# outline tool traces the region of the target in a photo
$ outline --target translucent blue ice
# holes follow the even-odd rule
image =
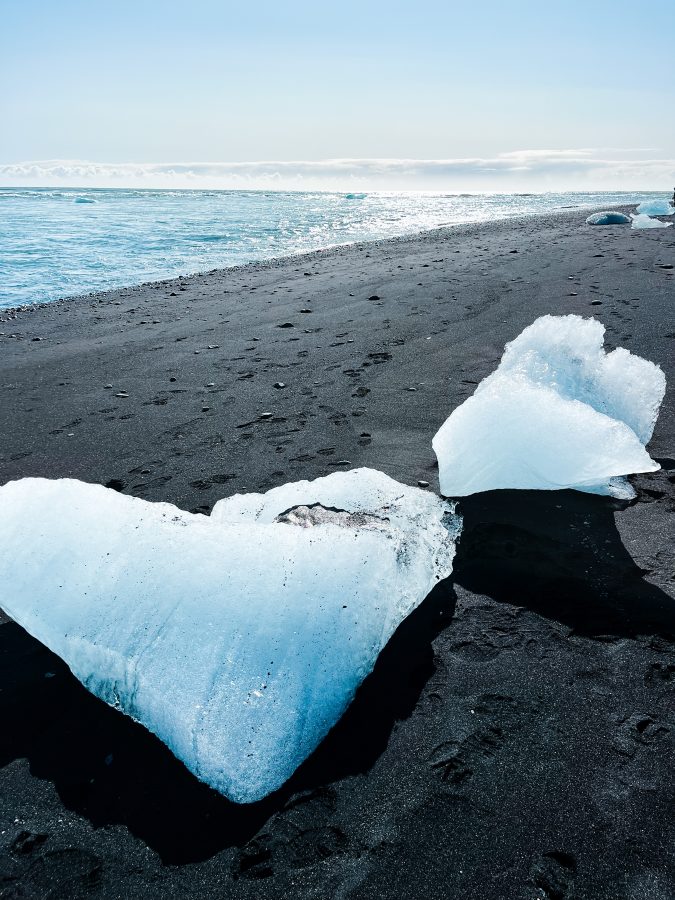
[[[675,207],[667,200],[648,200],[640,203],[635,211],[639,214],[644,214],[650,216],[667,216],[675,213]]]
[[[629,224],[631,220],[629,217],[621,213],[608,211],[592,214],[586,219],[586,223],[590,225],[602,225],[625,224]]]
[[[236,496],[217,504],[211,517],[189,514],[169,504],[148,502],[74,480],[22,479],[0,488],[0,604],[13,619],[60,656],[91,692],[148,727],[199,778],[237,802],[255,801],[281,786],[341,716],[397,626],[451,570],[460,523],[451,506],[430,493],[402,485],[376,470],[360,469],[253,495]]]
[[[479,384],[474,394],[450,415],[432,441],[438,459],[441,490],[445,496],[463,496],[477,492],[503,488],[548,489],[569,488],[627,498],[635,494],[622,475],[659,469],[644,447],[651,437],[665,391],[665,376],[660,368],[620,347],[607,354],[603,349],[604,327],[600,322],[575,316],[548,316],[540,317],[507,346],[497,370]]]

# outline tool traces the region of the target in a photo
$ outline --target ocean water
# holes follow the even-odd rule
[[[46,302],[64,297],[298,253],[346,243],[404,235],[443,225],[454,225],[544,212],[569,207],[613,206],[662,196],[654,193],[573,193],[465,195],[461,194],[277,192],[251,191],[102,189],[98,190],[0,188],[0,308]]]

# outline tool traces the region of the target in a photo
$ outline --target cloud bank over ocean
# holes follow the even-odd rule
[[[164,163],[104,163],[76,160],[50,160],[0,164],[0,186],[39,186],[297,190],[402,190],[439,191],[454,190],[495,191],[630,190],[669,189],[675,181],[675,159],[650,155],[659,151],[645,149],[526,150],[503,153],[491,158],[417,159],[330,159],[315,161],[203,162]]]

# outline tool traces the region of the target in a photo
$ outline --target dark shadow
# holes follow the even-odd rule
[[[454,569],[454,582],[473,592],[527,608],[565,624],[577,633],[593,636],[675,635],[675,601],[664,592],[644,579],[645,571],[638,567],[624,546],[615,524],[614,513],[628,503],[569,490],[552,492],[503,490],[485,493],[462,499],[458,511],[464,516],[464,525]],[[655,492],[641,491],[647,500]]]
[[[166,864],[195,862],[209,858],[226,847],[245,845],[270,817],[303,792],[311,792],[341,778],[368,771],[385,748],[395,723],[409,716],[434,668],[432,641],[453,617],[456,596],[449,581],[441,582],[424,601],[397,629],[343,717],[313,754],[281,790],[257,804],[235,805],[194,778],[160,741],[142,727],[94,697],[80,685],[63,662],[13,622],[0,626],[0,767],[22,756],[28,759],[33,775],[53,782],[65,806],[90,820],[95,827],[121,823],[157,852]]]

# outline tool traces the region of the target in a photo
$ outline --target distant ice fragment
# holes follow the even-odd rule
[[[284,486],[264,494],[240,495],[218,502],[211,517],[186,513],[167,503],[152,503],[74,480],[23,479],[0,487],[0,604],[12,618],[66,661],[78,679],[93,693],[140,722],[157,735],[197,777],[237,802],[256,801],[282,785],[339,719],[395,629],[439,581],[450,574],[460,525],[451,505],[425,491],[402,485],[378,471],[360,469]]]
[[[650,216],[668,216],[675,213],[675,207],[667,200],[662,200],[656,199],[642,202],[638,205],[636,211],[639,214],[644,214]]]
[[[632,215],[632,221],[631,228],[638,230],[657,228],[665,228],[671,226],[672,222],[663,222],[658,219],[645,214]]]
[[[479,384],[473,396],[457,407],[433,438],[433,447],[438,458],[441,491],[445,496],[458,497],[488,490],[506,488],[552,490],[566,488],[627,498],[635,494],[623,476],[630,473],[653,471],[659,468],[643,447],[650,440],[665,391],[665,376],[660,368],[620,347],[607,354],[603,349],[604,327],[599,321],[572,315],[558,317],[547,315],[537,320],[506,346],[499,368]]]
[[[586,220],[586,224],[593,225],[629,224],[631,220],[629,217],[621,213],[609,211],[592,214]]]

